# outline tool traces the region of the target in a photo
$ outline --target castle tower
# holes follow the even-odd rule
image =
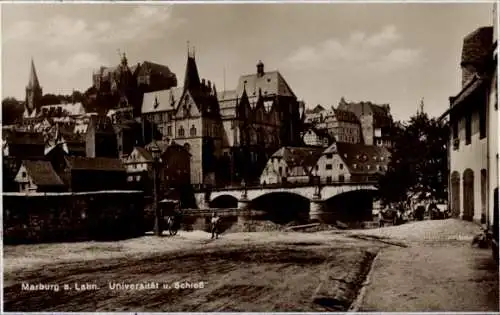
[[[42,90],[37,76],[35,67],[33,59],[31,61],[31,67],[30,71],[28,84],[26,87],[25,112],[25,116],[32,117],[38,114],[41,106]]]

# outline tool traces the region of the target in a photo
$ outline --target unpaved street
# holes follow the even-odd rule
[[[470,240],[480,230],[477,225],[459,220],[450,220],[415,222],[399,226],[368,230],[346,231],[329,231],[310,233],[282,232],[236,233],[222,235],[218,241],[208,241],[209,235],[203,232],[180,232],[178,236],[159,238],[152,236],[117,242],[96,242],[10,246],[4,248],[4,308],[8,311],[291,311],[344,311],[349,309],[367,311],[498,311],[498,267],[492,262],[490,250],[471,247]],[[22,284],[60,284],[59,292],[22,289]],[[133,290],[109,286],[115,282],[121,285],[158,284],[158,288],[137,288]],[[176,288],[176,283],[198,285],[202,282],[202,287]],[[75,283],[79,286],[97,285],[86,291],[76,290]],[[63,290],[63,284],[68,284],[71,290]],[[370,276],[364,281],[371,266]]]
[[[403,241],[410,246],[404,248],[386,247],[381,250],[376,258],[363,301],[358,310],[363,311],[390,311],[399,312],[444,311],[499,312],[499,296],[498,267],[492,259],[491,249],[481,249],[471,246],[472,237],[479,232],[479,227],[472,223],[454,219],[448,220],[415,222],[410,224],[371,231],[362,231],[362,233]]]
[[[378,247],[368,243],[335,236],[324,239],[304,234],[303,241],[293,241],[284,235],[254,241],[228,237],[209,243],[205,239],[187,246],[187,250],[171,250],[160,254],[154,253],[138,255],[136,259],[130,255],[94,261],[61,262],[15,272],[7,273],[5,279],[5,310],[10,311],[201,311],[323,311],[328,309],[313,301],[315,291],[322,282],[329,281],[321,287],[328,292],[335,290],[328,275],[335,275],[337,282],[348,279],[354,291],[358,290],[371,264],[374,255],[367,255],[365,249],[375,253]],[[149,283],[159,283],[159,288],[124,290],[110,287],[110,283],[132,284]],[[23,290],[22,284],[59,284],[60,292]],[[355,296],[348,298],[338,298],[327,306],[331,309],[346,310]],[[94,287],[87,291],[76,291],[75,283],[81,286],[85,284],[97,285],[98,289]],[[203,282],[202,288],[177,288],[177,283],[198,285]],[[175,238],[163,238],[163,242],[176,242]],[[68,284],[71,290],[63,290],[63,284]],[[162,284],[167,284],[170,288],[164,288]]]

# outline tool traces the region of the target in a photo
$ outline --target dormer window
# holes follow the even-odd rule
[[[353,164],[353,168],[356,169],[357,169],[357,164]]]

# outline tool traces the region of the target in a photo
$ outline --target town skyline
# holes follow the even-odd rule
[[[426,111],[436,117],[449,106],[448,98],[460,90],[459,67],[463,37],[471,29],[492,24],[491,17],[492,4],[456,4],[330,4],[318,5],[292,4],[285,6],[272,4],[208,5],[126,5],[122,4],[84,5],[3,5],[2,10],[3,98],[11,96],[23,100],[28,77],[31,57],[33,57],[44,93],[67,94],[74,90],[85,91],[92,83],[92,72],[102,66],[116,66],[119,62],[118,50],[127,54],[130,65],[146,60],[166,65],[176,74],[180,85],[184,77],[188,40],[196,50],[196,57],[201,76],[215,83],[219,91],[236,89],[238,76],[255,72],[255,66],[260,59],[264,62],[266,71],[279,70],[298,98],[304,100],[308,107],[337,105],[342,96],[349,101],[367,101],[390,104],[393,116],[398,120],[405,120],[417,111],[421,99],[424,98]]]

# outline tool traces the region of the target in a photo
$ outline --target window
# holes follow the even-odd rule
[[[133,176],[128,176],[127,180],[130,182],[133,180]]]
[[[171,136],[172,134],[172,126],[167,126],[167,136]]]
[[[326,170],[331,170],[332,168],[332,164],[326,164],[326,168],[325,166]]]
[[[136,181],[139,182],[141,178],[140,176],[136,176]]]
[[[332,181],[332,177],[331,176],[327,176],[326,181],[327,183],[331,183]]]
[[[472,125],[471,119],[472,121],[471,113],[469,113],[466,115],[465,124],[466,142],[466,146],[467,145],[471,143],[472,128],[471,123]]]
[[[356,169],[357,169],[357,164],[353,164],[353,168]]]
[[[371,169],[371,165],[367,165],[367,169],[370,170]]]
[[[479,123],[480,139],[482,139],[486,137],[486,112],[485,105],[484,105],[480,108],[479,113]]]
[[[190,131],[190,136],[196,136],[196,129],[194,125],[192,125]]]
[[[279,173],[281,177],[282,175],[283,171],[282,167],[279,167]]]
[[[344,175],[339,175],[339,182],[344,182],[345,180]]]
[[[332,153],[328,153],[327,155],[326,153],[326,158],[328,159],[332,159],[333,158],[333,154]]]
[[[180,137],[184,137],[184,129],[181,125],[181,127],[179,127],[178,132],[178,136]]]
[[[22,172],[22,177],[25,178],[26,178],[27,175],[26,172]]]
[[[339,169],[342,170],[343,168],[343,164],[339,164]]]
[[[315,165],[315,169],[316,171],[319,170],[319,165]]]

